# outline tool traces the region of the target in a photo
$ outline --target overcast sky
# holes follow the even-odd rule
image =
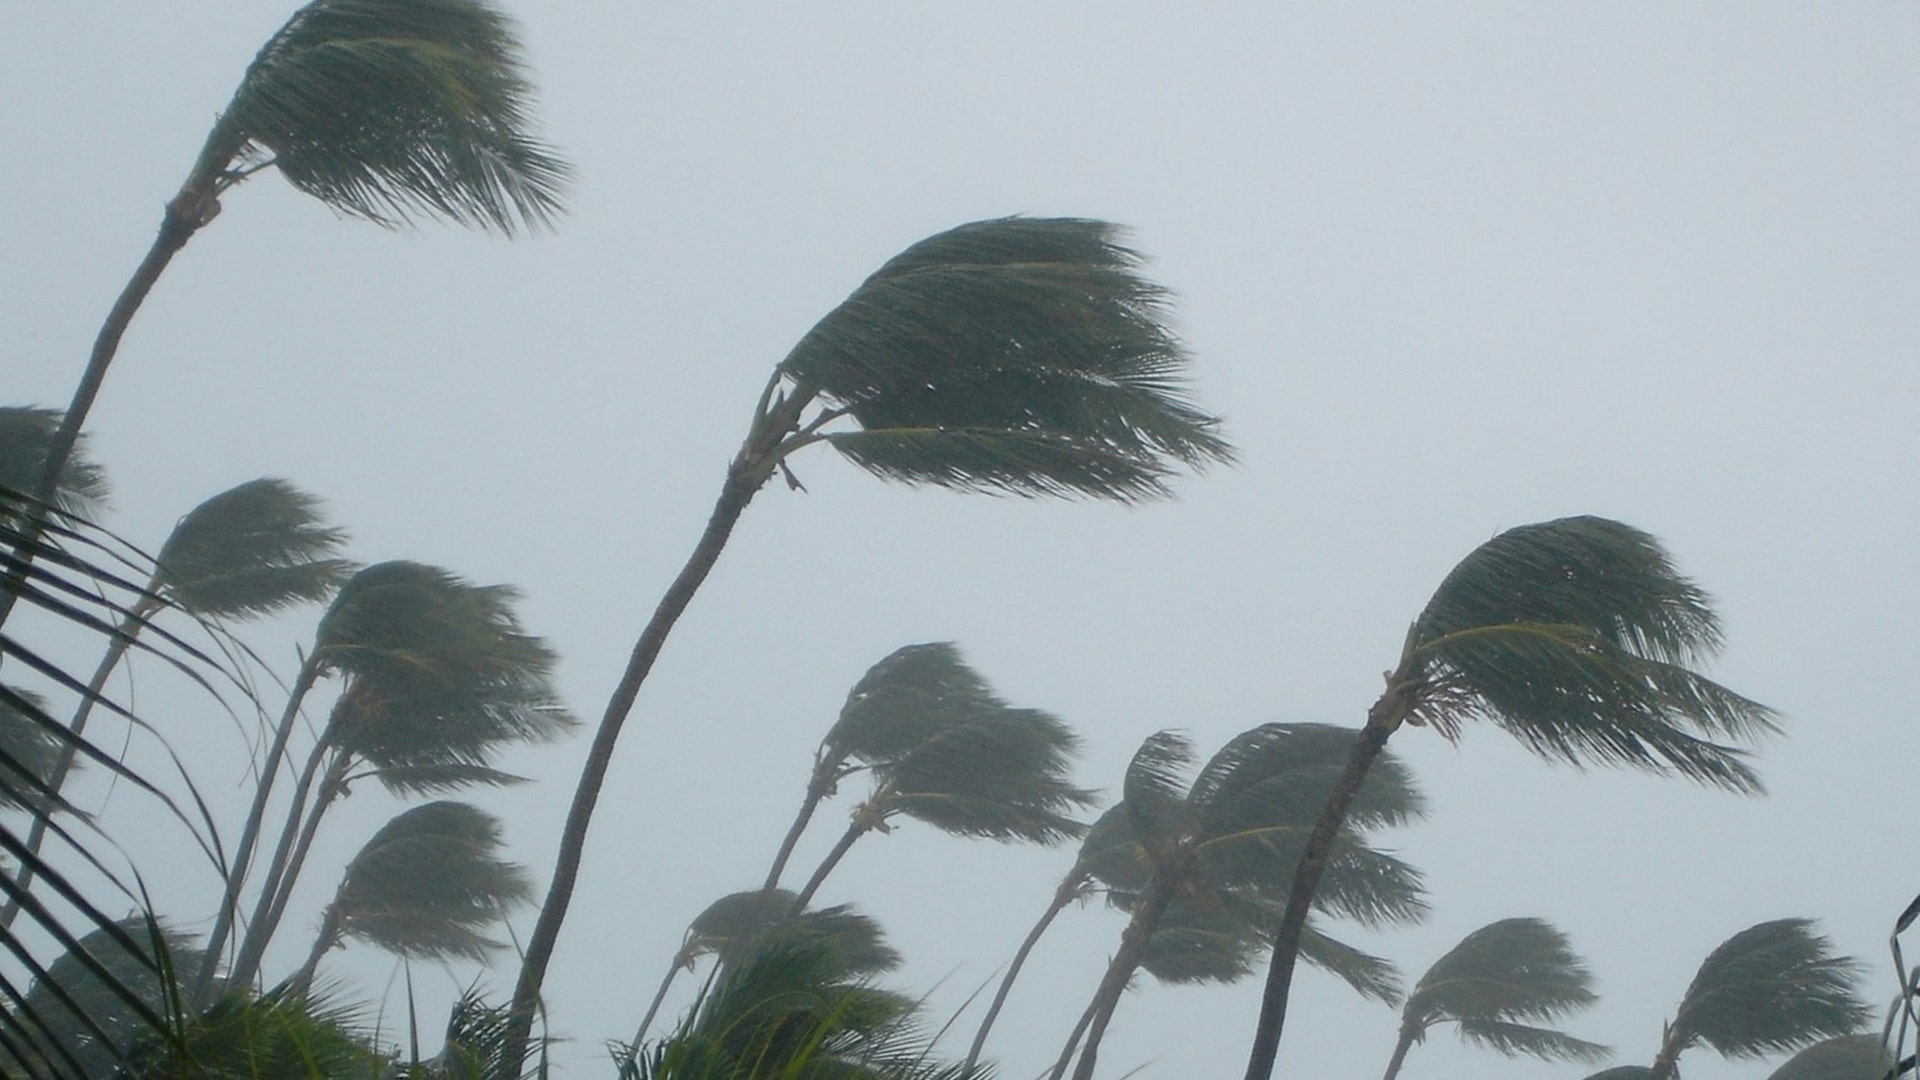
[[[559,649],[568,703],[596,718],[645,615],[692,546],[771,365],[866,274],[910,242],[964,221],[1017,213],[1119,221],[1179,302],[1197,398],[1223,416],[1243,462],[1181,483],[1179,500],[1134,509],[909,490],[880,483],[820,449],[794,462],[807,493],[767,488],[661,658],[621,746],[547,989],[567,1076],[605,1076],[602,1041],[627,1037],[689,918],[718,894],[756,884],[802,792],[810,754],[855,678],[899,644],[954,639],[1009,700],[1059,713],[1086,736],[1081,782],[1111,790],[1143,736],[1180,727],[1205,751],[1265,720],[1360,723],[1410,621],[1454,562],[1502,528],[1577,513],[1606,514],[1654,532],[1717,598],[1729,633],[1716,678],[1787,713],[1789,730],[1759,757],[1771,796],[1750,801],[1644,775],[1550,767],[1486,728],[1451,747],[1425,729],[1394,738],[1431,799],[1432,819],[1382,839],[1427,874],[1434,911],[1423,927],[1352,937],[1416,974],[1464,934],[1499,917],[1537,914],[1564,928],[1595,971],[1603,1003],[1567,1026],[1643,1065],[1701,957],[1762,919],[1808,915],[1865,964],[1876,1003],[1898,984],[1884,950],[1892,919],[1919,887],[1904,781],[1917,752],[1920,347],[1920,6],[1895,0],[1815,4],[663,4],[516,1],[547,135],[579,169],[557,233],[512,243],[433,224],[397,234],[341,218],[267,174],[242,187],[176,261],[130,332],[89,428],[116,488],[111,525],[153,547],[187,507],[247,478],[280,475],[323,497],[362,561],[410,557],[525,590],[524,620]],[[253,53],[292,10],[276,0],[194,0],[171,4],[9,4],[0,78],[5,404],[64,405],[96,327]],[[856,902],[884,922],[909,961],[897,980],[944,1018],[999,969],[1072,855],[950,840],[910,823],[859,845],[821,899]],[[1256,979],[1230,988],[1141,989],[1123,1002],[1101,1056],[1104,1076],[1238,1076],[1260,998]],[[1070,912],[1042,945],[990,1048],[1016,1080],[1049,1062],[1095,985],[1124,920],[1098,904]],[[1397,1018],[1311,970],[1299,979],[1281,1065],[1292,1076],[1376,1076]],[[585,737],[506,762],[539,783],[477,800],[508,818],[512,850],[544,881]],[[158,718],[216,801],[242,790],[231,721],[201,705]],[[1410,1059],[1408,1077],[1567,1077],[1591,1071],[1468,1052],[1442,1031]],[[134,814],[125,828],[183,927],[204,929],[214,885],[183,850],[173,870]],[[322,838],[337,866],[394,807],[367,788]],[[362,993],[381,994],[393,965],[362,946],[328,963]],[[260,648],[287,675],[311,613],[262,630]],[[1724,1063],[1702,1049],[1685,1059],[1689,1080],[1765,1077],[1773,1063]],[[330,881],[316,871],[281,958],[297,964]],[[839,831],[848,797],[824,812],[794,865],[806,869]],[[422,976],[442,999],[472,972]]]

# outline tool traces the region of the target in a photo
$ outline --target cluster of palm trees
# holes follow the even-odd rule
[[[517,621],[514,592],[410,560],[355,566],[313,497],[276,478],[257,480],[207,499],[148,555],[98,526],[104,471],[86,459],[80,433],[135,314],[163,271],[241,182],[268,170],[342,213],[388,226],[431,217],[509,234],[552,224],[570,170],[529,126],[530,91],[512,26],[488,0],[312,0],[260,49],[165,214],[153,246],[110,311],[66,410],[0,409],[0,662],[46,685],[0,684],[0,801],[27,824],[0,823],[0,940],[20,966],[0,979],[0,1068],[25,1077],[346,1076],[381,1070],[513,1080],[538,1062],[548,966],[565,924],[600,790],[645,679],[754,497],[815,443],[884,480],[968,492],[1137,502],[1167,495],[1179,476],[1234,459],[1219,422],[1188,395],[1189,357],[1165,323],[1166,298],[1112,224],[1068,217],[977,220],[920,241],[884,263],[773,365],[701,536],[640,633],[593,730],[545,894],[501,852],[499,824],[479,806],[440,798],[399,811],[343,866],[300,963],[276,968],[272,949],[331,809],[366,780],[400,801],[514,783],[500,755],[575,727],[552,682],[554,653]],[[637,1034],[615,1054],[623,1074],[640,1077],[984,1077],[986,1041],[1046,930],[1073,902],[1098,895],[1126,918],[1111,959],[1049,1073],[1088,1080],[1127,988],[1141,971],[1172,985],[1268,973],[1246,1077],[1271,1076],[1300,959],[1403,1011],[1388,1078],[1435,1026],[1500,1052],[1593,1063],[1607,1051],[1550,1026],[1594,1001],[1587,973],[1563,936],[1540,919],[1504,919],[1471,934],[1404,993],[1394,966],[1330,935],[1332,920],[1377,927],[1419,919],[1428,907],[1419,872],[1371,842],[1426,812],[1411,776],[1386,745],[1406,725],[1454,738],[1469,721],[1492,723],[1548,759],[1643,768],[1746,794],[1761,789],[1747,746],[1777,728],[1775,714],[1699,673],[1721,641],[1709,601],[1647,533],[1605,518],[1573,517],[1507,530],[1466,556],[1416,617],[1361,728],[1268,723],[1233,738],[1204,761],[1184,734],[1161,731],[1140,745],[1104,814],[1069,774],[1079,739],[1057,716],[1005,703],[949,642],[908,645],[877,663],[855,687],[816,752],[800,810],[759,887],[721,898],[693,921]],[[933,1061],[912,999],[874,984],[900,960],[869,916],[813,900],[856,842],[910,820],[951,835],[1052,845],[1078,839],[1077,853],[995,991],[963,1062]],[[1887,1069],[1885,1039],[1863,1040],[1853,970],[1801,919],[1744,930],[1707,958],[1643,1074],[1669,1078],[1692,1047],[1747,1057],[1806,1048],[1776,1076]],[[220,708],[263,714],[247,813],[230,842],[217,807],[131,768],[92,734],[97,713],[158,732],[109,693],[114,673],[136,656],[182,671]],[[438,1056],[382,1051],[315,979],[328,954],[352,941],[424,959],[497,956],[508,914],[539,898],[507,1004],[463,998]],[[66,791],[78,766],[110,771],[179,824],[219,887],[206,941],[196,944],[154,915],[108,917],[100,889],[149,906]],[[267,690],[234,624],[324,603],[284,697]],[[782,888],[789,859],[819,806],[857,776],[867,785],[838,843],[798,890]],[[103,652],[91,678],[72,676],[19,628],[53,619],[96,633]],[[664,1038],[647,1038],[674,974],[713,959],[700,999]]]

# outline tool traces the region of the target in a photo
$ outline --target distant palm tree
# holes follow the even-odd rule
[[[1124,990],[1150,957],[1171,980],[1230,979],[1251,971],[1254,956],[1271,940],[1297,855],[1342,763],[1350,754],[1358,732],[1328,725],[1272,723],[1235,736],[1187,781],[1195,754],[1186,737],[1165,731],[1147,738],[1127,769],[1123,800],[1090,834],[1087,871],[1108,886],[1110,896],[1133,916],[1083,1019],[1085,1043],[1072,1076],[1079,1080],[1092,1077],[1101,1040]],[[1418,871],[1365,843],[1369,831],[1404,823],[1424,813],[1409,771],[1394,758],[1384,757],[1357,796],[1330,855],[1325,888],[1315,895],[1322,912],[1372,925],[1415,920],[1426,912]],[[1384,962],[1315,933],[1310,953],[1362,992],[1391,1002],[1398,1001],[1398,983]],[[1064,1076],[1076,1049],[1077,1035],[1069,1038],[1052,1071],[1054,1080]],[[1132,842],[1092,841],[1103,833]]]
[[[503,743],[557,737],[573,725],[552,687],[553,653],[541,639],[526,634],[513,611],[515,590],[500,586],[476,586],[443,569],[401,560],[363,568],[342,587],[322,618],[262,763],[250,813],[234,850],[226,900],[210,934],[208,949],[216,955],[224,944],[260,833],[271,789],[296,726],[302,700],[321,677],[340,675],[345,685],[296,780],[280,839],[267,865],[255,911],[229,977],[237,981],[251,980],[285,909],[296,875],[326,809],[347,790],[356,769],[401,794],[446,791],[474,783],[506,784],[519,779],[491,768],[491,757]],[[204,995],[209,980],[204,975],[195,993]]]
[[[352,567],[335,554],[347,539],[343,530],[323,524],[317,500],[282,480],[265,478],[242,484],[204,501],[179,521],[160,550],[142,596],[119,624],[67,728],[75,735],[83,734],[108,679],[154,615],[169,605],[201,620],[245,619],[328,598]],[[76,749],[64,746],[47,777],[48,786],[59,793],[76,761]],[[51,819],[43,816],[34,822],[25,841],[30,852],[40,852]],[[0,912],[0,926],[11,925],[20,907],[12,898]],[[21,872],[21,888],[32,886],[31,870]]]
[[[1896,1068],[1896,1058],[1879,1035],[1856,1034],[1832,1037],[1812,1044],[1797,1053],[1769,1075],[1768,1080],[1883,1080]]]
[[[1523,917],[1499,920],[1473,932],[1432,965],[1414,987],[1403,1006],[1400,1032],[1383,1080],[1395,1079],[1410,1048],[1437,1024],[1452,1023],[1464,1041],[1510,1056],[1523,1054],[1547,1060],[1591,1062],[1605,1059],[1609,1048],[1539,1025],[1591,1006],[1597,999],[1591,988],[1591,976],[1562,933],[1544,920]]]
[[[1721,641],[1718,620],[1701,589],[1678,573],[1654,537],[1623,524],[1598,517],[1574,517],[1510,529],[1477,548],[1448,575],[1411,628],[1385,691],[1373,706],[1341,780],[1334,787],[1294,877],[1286,915],[1277,937],[1246,1078],[1268,1080],[1277,1054],[1300,932],[1350,800],[1388,738],[1404,724],[1430,727],[1451,740],[1470,719],[1484,719],[1506,730],[1536,754],[1577,764],[1627,765],[1675,774],[1736,792],[1756,793],[1762,785],[1741,751],[1717,741],[1753,739],[1777,729],[1774,712],[1699,675],[1692,667],[1717,651]]]
[[[693,970],[699,959],[712,953],[737,960],[768,935],[828,944],[843,976],[878,975],[898,967],[901,955],[887,944],[878,922],[845,904],[793,915],[794,893],[778,888],[734,892],[711,903],[689,926],[667,972],[639,1025],[632,1043],[637,1051],[678,973]]]
[[[1704,1044],[1729,1058],[1753,1058],[1798,1049],[1824,1038],[1852,1035],[1869,1019],[1869,1011],[1857,995],[1858,962],[1831,953],[1829,942],[1814,931],[1812,919],[1792,918],[1760,923],[1731,937],[1715,949],[1702,964],[1663,1035],[1661,1046],[1648,1075],[1653,1080],[1667,1080],[1677,1074],[1678,1059],[1688,1048]]]
[[[222,194],[262,170],[274,168],[297,188],[344,214],[391,226],[427,216],[507,233],[548,224],[558,212],[569,167],[529,133],[530,86],[524,74],[517,35],[508,20],[486,0],[315,0],[298,10],[261,48],[217,121],[178,193],[168,202],[157,237],[101,326],[87,366],[49,447],[40,477],[23,489],[48,502],[130,322],[173,256],[219,213]],[[11,609],[11,596],[0,595],[0,626]]]
[[[465,803],[438,801],[408,809],[383,826],[349,863],[331,902],[322,914],[321,927],[305,963],[288,983],[293,993],[306,994],[321,958],[351,937],[405,958],[482,960],[503,944],[485,935],[514,908],[532,902],[533,885],[522,867],[500,859],[500,824],[494,817]]]
[[[853,463],[884,478],[957,490],[1137,501],[1166,495],[1176,471],[1232,459],[1216,419],[1190,403],[1182,383],[1189,357],[1164,322],[1165,293],[1138,275],[1139,256],[1119,244],[1114,226],[1088,220],[1007,218],[966,224],[921,241],[883,265],[801,339],[768,379],[699,543],[644,627],[601,720],[561,836],[552,884],[530,937],[513,1002],[515,1045],[524,1047],[551,954],[571,899],[590,821],[621,729],[670,630],[714,566],[746,505],[777,471],[797,487],[788,459],[807,446],[827,442]]]

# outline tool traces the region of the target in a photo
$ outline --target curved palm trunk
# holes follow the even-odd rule
[[[762,891],[770,893],[778,887],[779,880],[792,853],[816,809],[832,788],[841,762],[822,759],[816,763],[802,806],[784,838],[762,886]]]
[[[1326,860],[1357,792],[1390,735],[1403,719],[1407,691],[1391,688],[1369,712],[1368,722],[1361,730],[1344,771],[1334,785],[1296,869],[1285,910],[1275,938],[1272,960],[1245,1080],[1267,1080],[1271,1076],[1284,1023],[1292,974],[1298,961],[1303,931]]]
[[[796,896],[787,913],[788,918],[802,913],[819,888],[859,838],[874,828],[877,820],[871,822],[864,813],[857,816],[805,885]]]
[[[1052,902],[1024,939],[1010,963],[984,1016],[964,1062],[963,1072],[970,1072],[978,1061],[989,1033],[1029,955],[1055,918],[1079,895],[1086,880],[1084,872],[1077,872],[1069,875],[1057,888]]]
[[[1061,1080],[1072,1062],[1073,1056],[1092,1021],[1098,1007],[1098,1000],[1090,1002],[1083,1011],[1070,1033],[1063,1049],[1045,1080]]]
[[[344,920],[336,902],[326,908],[321,929],[303,965],[289,980],[287,986],[293,996],[303,998],[307,994],[320,961],[324,955],[339,943]]]
[[[767,476],[751,467],[752,441],[733,464],[698,545],[665,594],[636,643],[624,673],[607,706],[583,769],[559,844],[553,879],[528,943],[515,990],[503,1042],[504,1060],[514,1068],[526,1060],[532,1025],[546,971],[577,880],[587,832],[621,729],[670,631],[716,563],[738,519]]]
[[[1424,1029],[1416,1025],[1404,1024],[1400,1028],[1397,1042],[1384,1074],[1382,1080],[1395,1080],[1411,1047],[1419,1037]]]
[[[671,986],[683,968],[692,968],[686,953],[686,945],[683,943],[682,949],[675,955],[650,1004],[638,1025],[631,1045],[635,1054],[657,1014]]]
[[[274,935],[320,821],[336,794],[349,764],[348,756],[335,751],[310,809],[306,802],[320,765],[332,749],[324,736],[312,753],[293,794],[288,817],[266,875],[236,959],[227,979],[242,986],[251,982]]]
[[[69,732],[76,740],[85,732],[94,704],[98,701],[111,674],[132,647],[135,639],[147,620],[160,606],[157,600],[149,599],[138,603],[116,629],[109,647],[89,681],[86,692],[69,724]],[[62,745],[45,784],[54,797],[60,793],[77,757],[77,747],[70,742]],[[57,807],[49,805],[45,813],[34,815],[25,843],[27,856],[37,857],[44,846],[45,837]],[[12,927],[20,909],[19,895],[12,895],[0,911],[0,931]],[[15,882],[21,891],[29,890],[35,878],[33,858],[21,859]],[[149,581],[146,591],[151,594],[157,586],[157,581]]]
[[[1172,898],[1172,888],[1157,881],[1136,906],[1133,918],[1123,933],[1121,943],[1095,996],[1090,1023],[1087,1028],[1085,1045],[1073,1074],[1073,1080],[1091,1080],[1096,1064],[1098,1048],[1119,1001],[1144,955],[1147,944]],[[1054,1076],[1059,1076],[1057,1064]]]
[[[224,896],[206,945],[205,958],[193,988],[192,1001],[197,1006],[205,1005],[222,949],[226,944],[238,911],[240,894],[261,829],[273,785],[292,734],[302,701],[319,677],[321,665],[317,653],[306,658],[289,693],[289,699],[277,726],[273,743],[263,761],[252,804],[234,853],[234,861],[226,879]]]

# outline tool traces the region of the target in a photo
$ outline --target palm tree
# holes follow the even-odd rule
[[[25,995],[0,1022],[0,1061],[10,1074],[104,1077],[136,1059],[136,1044],[158,1041],[151,1018],[168,1015],[176,1009],[174,972],[180,964],[196,962],[188,937],[142,916],[120,920],[112,930],[99,928],[79,939],[43,970]],[[126,941],[141,943],[138,952],[125,949]]]
[[[349,863],[334,896],[322,915],[321,929],[303,966],[288,984],[294,993],[306,994],[321,957],[351,937],[405,958],[482,960],[503,944],[485,935],[514,908],[531,902],[533,887],[522,866],[499,859],[501,825],[494,817],[468,804],[438,800],[405,811],[383,826]]]
[[[1400,1032],[1383,1080],[1395,1079],[1410,1048],[1439,1023],[1453,1023],[1464,1041],[1510,1056],[1524,1054],[1546,1060],[1592,1062],[1605,1059],[1609,1048],[1539,1025],[1590,1006],[1598,998],[1592,993],[1590,973],[1559,930],[1543,920],[1523,917],[1499,920],[1473,932],[1432,965],[1415,986],[1403,1006]]]
[[[762,888],[775,890],[793,850],[821,801],[836,793],[840,782],[857,770],[896,759],[924,741],[931,731],[951,725],[957,717],[999,706],[988,683],[961,659],[958,648],[950,641],[906,645],[874,664],[850,690],[837,719],[819,745],[802,804],[777,853]]]
[[[1133,974],[1156,952],[1161,969],[1174,977],[1229,979],[1251,971],[1252,957],[1269,942],[1278,920],[1277,905],[1317,807],[1356,740],[1356,731],[1327,725],[1268,723],[1233,738],[1187,781],[1195,753],[1186,737],[1164,731],[1146,739],[1127,770],[1122,803],[1095,830],[1131,836],[1131,846],[1103,840],[1086,867],[1132,917],[1084,1018],[1085,1044],[1073,1073],[1076,1080],[1092,1077],[1100,1041]],[[1372,829],[1402,824],[1424,813],[1422,801],[1405,766],[1388,757],[1360,791],[1330,857],[1326,888],[1315,897],[1323,912],[1372,926],[1416,920],[1425,913],[1418,871],[1364,843]],[[1398,988],[1384,962],[1316,933],[1312,952],[1363,993],[1397,1002]],[[1054,1080],[1065,1075],[1079,1039],[1071,1036],[1052,1070]]]
[[[853,463],[886,479],[966,491],[1089,497],[1131,502],[1167,495],[1176,470],[1232,460],[1232,448],[1218,432],[1218,421],[1188,401],[1183,382],[1188,356],[1163,321],[1164,292],[1138,275],[1139,257],[1118,243],[1115,226],[1088,220],[1007,218],[966,224],[921,241],[886,263],[813,328],[773,370],[696,549],[656,606],[608,703],[582,772],[559,844],[553,880],[530,938],[513,1000],[513,1044],[523,1052],[549,961],[574,890],[588,827],[622,727],[667,635],[713,567],[742,512],[777,470],[797,485],[788,460],[805,447],[827,442]]]
[[[233,854],[225,901],[209,936],[208,951],[217,956],[230,931],[277,772],[287,753],[304,697],[323,676],[341,676],[345,686],[298,777],[249,928],[229,978],[250,980],[276,928],[306,849],[326,809],[349,788],[357,764],[372,767],[364,774],[403,794],[446,791],[471,783],[506,783],[518,779],[491,768],[491,757],[504,742],[557,737],[573,725],[552,687],[553,652],[540,639],[526,634],[514,613],[515,591],[504,586],[476,586],[443,569],[403,560],[362,568],[340,590],[319,622],[313,648],[299,670],[261,767],[252,805]],[[211,979],[203,972],[195,997],[204,997]]]
[[[531,134],[528,114],[531,95],[514,26],[487,0],[315,0],[298,10],[260,49],[208,136],[180,191],[167,203],[157,237],[101,326],[84,373],[51,443],[36,483],[21,487],[48,502],[130,322],[173,256],[220,212],[220,196],[255,174],[272,167],[298,189],[346,215],[393,227],[427,216],[508,234],[546,226],[557,214],[569,167]],[[11,596],[0,595],[0,626],[11,609]]]
[[[491,759],[503,743],[553,740],[575,723],[559,703],[551,678],[555,656],[542,640],[524,634],[511,608],[518,595],[507,587],[474,587],[444,570],[406,562],[382,564],[354,576],[316,634],[316,656],[331,649],[347,682],[298,778],[283,829],[231,977],[242,981],[252,978],[281,919],[322,818],[357,778],[373,778],[398,795],[451,791],[474,784],[508,785],[522,779],[492,768]]]
[[[1246,1080],[1269,1080],[1275,1060],[1302,927],[1348,805],[1387,739],[1404,724],[1428,726],[1452,741],[1468,719],[1483,719],[1503,728],[1538,755],[1577,764],[1626,765],[1678,775],[1732,791],[1752,794],[1762,787],[1742,751],[1714,740],[1748,740],[1777,730],[1775,713],[1693,671],[1721,645],[1718,621],[1704,592],[1677,571],[1654,537],[1626,525],[1598,517],[1573,517],[1511,529],[1480,546],[1449,574],[1407,634],[1403,652],[1366,721],[1341,780],[1334,787],[1300,861],[1276,942]]]
[[[9,516],[20,517],[24,495],[36,489],[45,475],[55,435],[61,426],[62,415],[58,410],[17,406],[0,406],[0,485],[14,493],[4,508]],[[67,516],[95,516],[105,503],[108,487],[104,469],[86,456],[83,439],[68,451],[47,501]]]
[[[1869,1018],[1869,1011],[1857,995],[1858,962],[1831,954],[1829,942],[1814,931],[1812,919],[1790,918],[1760,923],[1735,935],[1716,948],[1702,964],[1665,1031],[1649,1075],[1652,1080],[1667,1080],[1677,1074],[1678,1059],[1689,1047],[1704,1044],[1729,1058],[1753,1058],[1798,1049],[1824,1038],[1854,1034]]]
[[[693,970],[701,957],[711,954],[737,959],[769,935],[825,943],[830,947],[843,975],[866,976],[889,972],[900,964],[900,954],[887,944],[878,922],[845,904],[791,915],[795,896],[788,890],[764,888],[729,894],[713,902],[689,924],[682,943],[636,1031],[632,1044],[636,1053],[678,973]]]
[[[1797,1053],[1769,1075],[1768,1080],[1881,1080],[1895,1070],[1896,1058],[1879,1035],[1855,1034],[1834,1037],[1811,1044]]]
[[[244,483],[206,500],[180,520],[156,556],[154,571],[131,611],[120,622],[67,728],[77,736],[86,730],[96,699],[149,620],[164,607],[172,606],[200,620],[248,619],[281,611],[300,603],[323,601],[347,574],[352,565],[335,554],[345,541],[345,531],[323,524],[317,500],[280,479],[265,478]],[[47,778],[48,787],[60,792],[76,760],[73,747],[63,747]],[[29,851],[40,852],[50,819],[43,816],[34,822],[26,840]],[[0,926],[12,925],[19,903],[10,900],[0,912]],[[21,887],[31,886],[32,872],[22,871]]]

